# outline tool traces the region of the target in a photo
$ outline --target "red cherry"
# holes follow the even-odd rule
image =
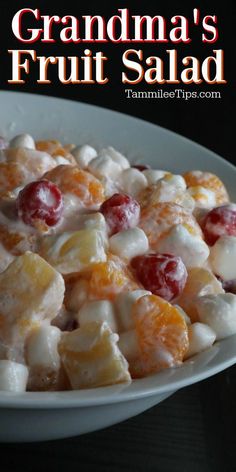
[[[104,216],[106,220],[109,230],[110,235],[114,234],[120,231],[137,226],[139,220],[140,214],[140,206],[138,202],[132,197],[128,195],[124,194],[120,194],[116,193],[101,205],[100,211]]]
[[[133,258],[131,262],[131,267],[133,268],[138,279],[141,282],[145,289],[151,291],[152,293],[161,297],[168,301],[170,301],[180,295],[184,288],[187,278],[187,270],[181,258],[179,257],[167,254],[149,254]]]
[[[40,220],[44,222],[49,226],[53,226],[57,224],[62,216],[63,206],[63,200],[62,193],[56,185],[46,180],[42,180],[40,181],[32,182],[25,186],[19,193],[16,203],[19,218],[21,218],[26,224],[34,226],[35,221]]]
[[[132,168],[134,168],[142,172],[142,171],[150,169],[150,166],[148,165],[143,165],[139,164],[141,165],[133,165]]]
[[[215,208],[210,211],[205,217],[201,225],[206,241],[209,245],[213,245],[219,238],[221,236],[227,235],[236,236],[236,205],[226,205]]]

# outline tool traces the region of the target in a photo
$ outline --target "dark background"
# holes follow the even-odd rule
[[[68,1],[61,6],[55,1],[4,1],[0,2],[1,27],[0,32],[0,88],[58,96],[90,103],[124,112],[158,124],[190,138],[213,150],[227,159],[235,162],[234,140],[235,74],[234,30],[236,22],[236,9],[234,0],[221,2],[205,1],[182,1],[179,5],[174,1],[155,2],[151,1],[76,2]],[[53,470],[112,471],[155,471],[168,472],[189,471],[194,472],[236,471],[235,459],[236,385],[236,368],[232,367],[214,377],[180,391],[156,407],[137,417],[103,431],[68,440],[31,445],[0,445],[0,470],[8,472],[25,471],[41,471],[44,466]],[[211,45],[202,45],[201,38],[202,29],[190,25],[191,44],[185,45],[152,44],[128,46],[124,44],[72,44],[64,45],[59,42],[52,44],[35,43],[31,45],[20,44],[14,37],[11,28],[11,21],[15,12],[22,7],[39,8],[42,14],[74,15],[78,17],[84,14],[100,14],[107,18],[116,13],[117,8],[129,8],[133,14],[150,15],[160,14],[167,18],[179,14],[192,18],[192,8],[200,8],[202,18],[205,14],[218,15],[219,41]],[[225,49],[225,77],[228,85],[195,85],[187,86],[163,85],[156,88],[170,91],[177,87],[192,91],[221,91],[221,99],[177,100],[129,100],[125,98],[124,89],[129,88],[136,90],[155,90],[155,86],[148,86],[144,82],[136,86],[125,86],[121,84],[122,54],[128,47],[141,48],[146,56],[155,55],[165,58],[165,48],[177,48],[180,59],[189,54],[202,59],[211,54],[212,49]],[[23,86],[11,85],[6,82],[11,78],[11,57],[7,53],[8,49],[36,49],[38,55],[81,55],[87,46],[94,52],[101,50],[110,58],[105,68],[110,80],[107,85],[63,85],[59,83],[53,66],[49,69],[52,85],[37,85],[36,80],[38,73],[37,66],[31,65],[31,73]],[[54,36],[58,38],[59,29],[54,27]]]

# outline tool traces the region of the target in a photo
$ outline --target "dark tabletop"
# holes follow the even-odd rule
[[[211,378],[181,390],[157,406],[136,417],[102,431],[71,439],[38,444],[0,445],[0,472],[35,472],[45,470],[75,472],[73,471],[116,472],[124,471],[198,472],[236,471],[236,365]],[[232,31],[235,24],[235,9],[233,0],[216,6],[214,1],[205,2],[201,7],[206,13],[217,12],[221,36],[218,47],[224,48],[226,56],[226,71],[227,85],[214,87],[202,85],[202,90],[220,90],[221,99],[181,100],[126,100],[123,87],[119,81],[121,66],[119,59],[123,46],[106,45],[106,53],[112,55],[110,66],[111,82],[104,87],[85,87],[62,86],[55,80],[52,86],[36,86],[34,73],[24,86],[17,90],[52,95],[88,102],[134,115],[173,130],[202,144],[235,163],[235,81],[233,75],[233,49],[234,45]],[[46,3],[42,1],[31,1],[31,6],[37,7],[51,14],[82,14],[84,10],[104,14],[105,8],[104,3],[89,1],[89,8],[85,2],[73,9],[73,2],[67,2],[70,7],[61,7],[55,2]],[[1,41],[1,51],[17,47],[10,29],[10,21],[15,10],[24,7],[23,2],[4,1],[0,3],[4,32]],[[1,71],[1,89],[18,89],[6,83],[10,73],[9,57],[3,52],[0,57]],[[125,3],[144,15],[144,4],[150,16],[155,10],[153,1]],[[176,14],[176,2],[165,1],[159,8],[165,16]],[[44,56],[55,53],[66,54],[62,46],[43,45]],[[181,2],[181,12],[187,16],[196,3],[189,2]],[[192,43],[192,48],[197,56],[203,54],[201,45],[198,50]],[[112,2],[114,8],[121,7],[122,2]],[[148,90],[143,83],[136,90]],[[152,46],[148,45],[145,51],[153,53]],[[76,48],[71,46],[70,54],[76,54]],[[42,52],[42,46],[34,45],[34,48]],[[114,14],[111,7],[107,15]],[[191,86],[189,90],[196,90],[196,86]],[[164,86],[165,90],[172,87]]]

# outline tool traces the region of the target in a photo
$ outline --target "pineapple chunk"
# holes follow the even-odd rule
[[[99,231],[95,229],[84,229],[73,232],[68,232],[61,234],[48,236],[43,239],[40,250],[40,254],[54,267],[63,274],[69,274],[75,272],[80,272],[90,268],[92,264],[106,261],[107,258],[105,253],[106,241],[103,234]]]
[[[112,332],[106,322],[100,324],[95,322],[91,322],[71,332],[63,333],[59,348],[59,352],[67,374],[73,389],[91,388],[116,384],[130,381],[131,379],[128,369],[128,363],[117,346],[118,336]]]
[[[65,288],[64,281],[61,275],[57,272],[44,260],[38,255],[27,251],[25,254],[16,258],[0,276],[0,333],[6,330],[19,328],[19,334],[25,334],[33,325],[35,326],[45,319],[52,320],[56,315],[62,306]]]

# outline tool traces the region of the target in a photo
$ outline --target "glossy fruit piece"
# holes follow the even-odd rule
[[[189,345],[188,338],[188,331],[186,323],[183,317],[177,309],[166,301],[159,297],[154,295],[147,295],[138,299],[133,307],[133,314],[135,325],[135,329],[139,347],[139,354],[137,358],[129,362],[130,373],[133,378],[141,377],[161,370],[167,368],[179,365],[182,362]]]
[[[198,297],[210,294],[214,294],[225,293],[220,282],[214,275],[213,273],[208,270],[204,268],[193,268],[189,269],[187,281],[184,289],[182,293],[178,299],[176,303],[184,310],[191,319],[192,322],[199,321],[198,315],[196,307]]]
[[[121,383],[130,381],[130,375],[128,369],[128,364],[124,357],[117,346],[118,336],[111,331],[106,323],[88,323],[76,330],[62,335],[62,339],[59,345],[59,352],[64,366],[73,389],[79,389],[99,387]]]
[[[85,208],[98,209],[98,208],[104,200],[104,190],[103,186],[98,179],[91,174],[83,170],[76,166],[61,165],[44,175],[44,178],[56,184],[64,194],[69,193],[78,197],[80,205]]]
[[[104,216],[109,229],[109,234],[112,235],[124,230],[137,226],[139,220],[140,214],[140,207],[138,202],[132,197],[129,195],[116,193],[103,203],[100,209],[100,211]]]
[[[187,270],[181,258],[179,257],[167,254],[147,254],[142,256],[138,256],[132,259],[131,264],[137,278],[142,284],[145,289],[151,291],[152,293],[161,297],[168,301],[172,300],[181,294],[186,283],[187,277]]]
[[[24,223],[29,225],[34,226],[36,222],[41,221],[45,223],[49,226],[55,226],[61,219],[64,207],[62,193],[56,185],[46,180],[39,180],[41,181],[32,182],[24,187],[20,192],[17,198],[16,203],[18,217],[22,219]]]
[[[213,245],[217,241],[219,237],[228,235],[229,236],[236,236],[236,205],[232,204],[229,204],[212,209],[204,218],[201,225],[206,241],[209,245]]]
[[[114,299],[117,294],[123,291],[127,291],[134,290],[140,287],[139,283],[135,281],[134,277],[127,267],[127,266],[119,257],[115,256],[109,256],[106,262],[99,263],[94,266],[91,273],[91,277],[89,281],[89,295],[90,299]]]
[[[223,204],[229,201],[229,197],[226,189],[223,183],[219,178],[219,177],[209,172],[195,171],[190,171],[183,175],[185,180],[188,187],[201,186],[213,191],[216,196],[216,203],[219,205]]]
[[[38,252],[54,267],[63,274],[68,274],[76,272],[78,273],[92,268],[95,263],[106,261],[107,256],[105,250],[106,246],[106,242],[101,232],[94,229],[86,229],[82,230],[55,235],[50,235],[43,238]]]
[[[65,286],[62,276],[57,272],[44,260],[36,254],[27,251],[25,254],[16,258],[3,273],[0,274],[0,342],[3,341],[6,348],[12,352],[12,357],[22,355],[22,351],[25,337],[31,329],[38,327],[43,320],[51,321],[56,315],[62,306],[64,295]]]
[[[164,203],[158,203],[154,205],[148,206],[143,209],[141,213],[141,217],[139,226],[143,229],[147,236],[149,240],[150,247],[155,250],[157,246],[157,242],[167,234],[172,227],[178,224],[181,224],[187,228],[193,235],[197,235],[202,236],[202,232],[196,220],[192,214],[187,210],[181,206],[171,202],[166,202]]]

